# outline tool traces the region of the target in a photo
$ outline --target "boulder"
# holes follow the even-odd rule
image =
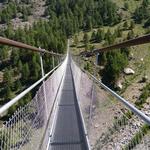
[[[135,74],[135,71],[133,69],[129,68],[125,68],[124,71],[124,73],[128,75],[133,74]]]
[[[88,61],[90,59],[86,58],[85,57],[85,61]]]
[[[122,81],[118,81],[116,84],[116,87],[120,89],[120,91],[123,87],[123,86],[121,82]]]
[[[100,66],[100,70],[104,70],[105,66]]]
[[[142,57],[141,59],[142,63],[144,60]]]
[[[99,124],[97,122],[94,127],[97,128],[99,127]]]

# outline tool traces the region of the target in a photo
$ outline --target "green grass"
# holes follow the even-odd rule
[[[132,14],[134,12],[136,8],[140,5],[141,1],[134,0],[130,1],[132,0],[111,0],[117,4],[118,7],[119,5],[119,8],[124,8],[124,4],[125,2],[129,4],[129,10]]]
[[[146,45],[135,46],[131,48],[131,54],[133,54],[133,58],[129,63],[128,67],[130,67],[135,71],[135,75],[125,76],[124,85],[123,83],[124,87],[123,90],[121,92],[122,95],[126,90],[132,83],[136,83],[141,80],[145,73],[148,77],[150,81],[150,44],[144,44]],[[131,0],[133,1],[127,0],[112,0],[121,8],[125,7],[124,6],[124,2],[128,2],[129,4],[129,12],[125,11],[123,11],[125,19],[126,20],[130,23],[132,19],[131,20],[131,15],[140,4],[142,0],[141,1]],[[144,35],[146,33],[146,29],[143,28],[143,24],[135,24],[135,28],[133,30],[135,35],[138,36]],[[106,33],[108,29],[112,31],[110,32],[114,32],[118,27],[123,26],[124,22],[124,21],[114,26],[107,26],[100,28],[103,29]],[[84,34],[84,32],[81,32],[78,34],[79,42],[78,46],[83,46],[83,42],[82,42]],[[118,41],[126,38],[129,31],[130,30],[125,30],[127,31],[123,31],[123,34],[122,38],[117,38],[116,42],[118,42]],[[102,43],[91,43],[97,48],[103,47],[104,42],[100,42]],[[84,51],[84,47],[76,48],[75,49],[76,52]],[[90,38],[91,36],[91,35],[94,30],[97,31],[97,29],[93,29],[92,31],[87,32],[89,36]],[[114,99],[112,99],[110,104],[114,104],[118,102]],[[100,107],[104,108],[110,105],[108,103],[104,103],[104,105]],[[90,67],[91,69],[94,61],[96,60],[92,59],[89,59],[93,62],[90,63]],[[96,147],[98,146],[100,141],[97,141]],[[145,59],[144,60],[142,63],[141,58]],[[147,132],[143,131],[146,132],[143,134],[147,134]],[[133,139],[134,141],[134,136]],[[132,119],[132,116],[131,117]]]
[[[136,83],[140,81],[144,75],[147,75],[149,80],[148,81],[149,83],[150,79],[150,44],[145,44],[143,45],[131,47],[130,55],[131,54],[133,54],[133,58],[129,63],[128,67],[132,68],[135,72],[135,75],[125,76],[125,79],[123,81],[123,89],[118,93],[121,94],[121,95],[126,92],[127,89],[130,85],[131,87],[133,83]],[[144,27],[143,29],[143,24],[135,24],[135,26],[133,30],[136,37],[137,35],[139,36],[143,35],[146,33],[146,29]],[[84,32],[81,32],[78,34],[79,44],[77,45],[81,47],[80,48],[74,47],[74,49],[78,55],[81,51],[84,51],[84,47],[82,47],[80,46],[84,46],[83,41]],[[113,33],[118,27],[122,27],[124,23],[125,22],[122,22],[114,26],[107,26],[100,28],[103,29],[105,33],[109,30],[108,29]],[[93,67],[94,61],[95,63],[95,58],[88,58],[89,66],[90,67],[86,70],[90,72],[90,73],[94,73]],[[140,1],[127,1],[136,5],[129,5],[130,7],[130,12],[133,12],[138,5],[142,2]],[[125,30],[127,31],[123,31],[123,33],[122,38],[117,38],[116,42],[118,42],[118,41],[126,38],[129,31],[130,30]],[[94,45],[95,48],[99,48],[103,47],[104,41],[100,43],[90,43],[90,44]],[[92,30],[88,32],[87,32],[90,38],[94,30],[96,31],[99,29],[94,29]],[[118,1],[118,5],[123,6],[123,1],[121,0],[115,0],[113,1]],[[83,66],[88,62],[84,60],[82,61],[83,65]],[[127,22],[128,22],[129,25],[131,21],[130,16]],[[144,60],[142,63],[141,58],[145,59]],[[99,69],[98,71],[97,69],[97,75],[98,73]],[[115,99],[114,102],[116,102]]]
[[[123,149],[123,150],[134,149],[132,148],[136,147],[136,145],[140,144],[143,138],[143,136],[144,136],[149,133],[150,129],[150,126],[146,124],[144,124],[140,129],[129,142]]]

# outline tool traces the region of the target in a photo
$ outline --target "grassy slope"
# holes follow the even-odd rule
[[[135,75],[131,76],[126,76],[125,79],[121,79],[124,84],[124,88],[122,92],[125,97],[128,98],[126,91],[128,87],[133,85],[133,89],[134,87],[134,83],[136,83],[146,74],[150,80],[150,68],[149,70],[150,64],[150,51],[149,53],[150,48],[150,44],[144,44],[146,45],[136,46],[131,48],[131,54],[133,55],[133,59],[130,61],[128,66],[135,70]],[[141,1],[135,1],[137,0],[131,1],[127,0],[125,1],[129,3],[129,9],[130,10],[126,11],[122,9],[124,6],[124,1],[120,0],[113,0],[120,8],[123,12],[124,18],[123,20],[127,20],[129,24],[132,19],[131,20],[131,16],[132,14],[139,5],[140,5]],[[80,51],[84,51],[84,45],[82,41],[84,33],[85,32],[80,32],[78,35],[78,40],[80,41],[78,44],[78,48],[73,48],[75,52],[75,53],[79,53]],[[136,24],[134,29],[133,30],[136,36],[137,35],[141,35],[145,34],[146,30],[143,28],[141,24]],[[110,29],[113,33],[115,29],[123,25],[124,21],[112,27],[107,26],[102,28],[106,33],[108,29]],[[103,42],[101,43],[94,43],[94,47],[97,48],[103,47]],[[129,31],[124,31],[123,34],[123,38],[125,38],[127,36],[128,32]],[[93,67],[93,62],[91,61],[90,65],[90,70],[94,70],[92,69]],[[89,36],[90,38],[93,31],[93,30],[89,32],[87,32]],[[89,58],[89,60],[95,60],[94,59],[94,58]],[[145,61],[141,62],[141,58],[145,59],[143,60]],[[118,39],[118,41],[120,40],[122,39]],[[132,95],[130,98],[133,97]],[[141,85],[140,88],[142,88]],[[96,30],[98,29],[93,29]],[[86,61],[85,64],[87,63]],[[92,72],[94,71],[90,71]]]
[[[150,44],[144,44],[146,45],[135,46],[131,48],[131,54],[133,57],[129,62],[128,68],[129,67],[131,67],[134,71],[135,69],[135,74],[130,76],[124,76],[124,78],[121,78],[121,80],[123,84],[122,96],[124,97],[133,103],[138,99],[141,93],[141,89],[147,84],[145,83],[139,83],[139,82],[145,74],[146,75],[148,76],[148,82],[150,82]],[[124,20],[128,20],[129,23],[131,19],[131,15],[139,4],[140,4],[142,0],[140,1],[133,0],[131,1],[127,0],[125,1],[129,3],[129,10],[128,12],[126,11],[123,12],[124,16]],[[143,25],[136,24],[134,31],[135,35],[144,35],[146,31],[142,26]],[[74,48],[75,52],[78,53],[84,49],[83,45],[84,45],[82,41],[84,33],[82,32],[80,32],[78,36],[80,41],[78,45],[81,48]],[[90,65],[90,67],[89,71],[93,73],[94,72],[93,68],[93,62],[96,60],[93,58],[88,58],[88,60],[84,61],[82,62],[84,62],[83,66],[88,62],[89,64],[89,60],[91,61],[89,67]],[[118,26],[122,26],[123,22],[113,27],[105,27],[102,29],[106,32],[108,29],[108,28],[113,32]],[[124,4],[124,1],[122,0],[112,0],[121,8],[123,8]],[[102,43],[97,43],[93,45],[96,47],[102,47]],[[125,31],[123,34],[123,38],[127,36],[128,31]],[[91,36],[92,31],[91,31],[87,33],[89,34],[87,35]],[[146,101],[148,102],[146,105],[149,103],[150,103],[150,98]],[[141,61],[141,58],[143,58],[143,61]],[[98,29],[93,29],[96,30]]]
[[[23,28],[27,25],[27,26],[31,26],[33,22],[39,20],[39,19],[43,19],[46,20],[46,18],[42,17],[43,14],[45,10],[45,1],[47,0],[38,0],[40,1],[35,1],[34,7],[32,9],[32,15],[30,16],[28,16],[28,21],[25,21],[25,22],[21,19],[16,18],[11,20],[10,22],[12,25],[14,29],[14,30],[20,27]],[[4,86],[2,82],[3,82],[3,73],[5,69],[5,68],[9,67],[7,65],[4,69],[0,68],[0,107],[2,102],[3,105],[4,101],[4,97],[2,96],[6,93],[2,94],[4,89]],[[12,91],[12,98],[16,96],[16,94],[18,94],[21,92],[18,90],[14,90],[16,91]],[[2,29],[8,26],[6,25],[8,24],[0,24],[0,29]],[[0,2],[0,10],[5,6],[7,6]],[[15,80],[19,78],[18,77],[20,75],[14,76],[13,77],[14,82]],[[22,86],[20,90],[21,90],[21,91],[27,87],[23,86]],[[3,121],[0,120],[0,128],[2,125]],[[10,46],[8,49],[12,50],[11,49]],[[20,4],[23,5],[25,6],[25,4]],[[12,70],[13,71],[14,67]],[[8,57],[10,57],[9,55]]]

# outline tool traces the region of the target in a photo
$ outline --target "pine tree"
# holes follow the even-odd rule
[[[129,5],[128,2],[126,2],[124,3],[124,7],[127,11],[129,9]]]
[[[86,26],[86,28],[84,29],[91,30],[92,28],[92,24],[91,17],[87,17]]]
[[[35,80],[37,80],[39,76],[40,66],[37,60],[37,58],[35,54],[32,58],[32,66],[31,64],[32,67],[31,72],[33,80],[37,81]]]
[[[106,53],[100,53],[98,56],[98,64],[101,65],[106,65],[107,60],[106,55]]]
[[[85,45],[85,51],[88,51],[89,49],[89,44],[87,42]]]
[[[78,38],[78,36],[76,34],[74,37],[74,42],[75,46],[77,46],[79,41]]]
[[[95,41],[96,39],[96,31],[93,31],[91,37],[91,41]]]
[[[134,21],[131,21],[130,26],[131,31],[135,26],[135,25]]]
[[[105,33],[105,38],[106,42],[110,45],[114,43],[115,39],[114,35],[113,35],[109,29],[108,30],[106,34]]]
[[[129,31],[127,36],[127,40],[133,39],[134,37],[134,33],[132,29],[131,31]]]
[[[150,26],[150,16],[146,22],[145,22],[144,26],[145,28]]]
[[[103,30],[99,29],[98,29],[96,37],[96,41],[98,42],[102,42],[100,41],[104,40],[104,38],[105,34]]]
[[[31,93],[28,93],[24,98],[24,100],[23,98],[24,104],[22,105],[26,104],[32,100],[32,98]]]
[[[8,58],[8,49],[5,45],[5,47],[2,47],[0,50],[0,58],[2,61]]]
[[[17,51],[13,49],[12,54],[11,56],[13,65],[16,66],[18,62],[19,58],[19,54],[18,51]]]
[[[7,29],[5,31],[5,36],[8,38],[12,38],[14,33],[13,31],[13,27],[11,23],[9,23]]]
[[[143,1],[140,7],[137,8],[134,13],[134,18],[136,23],[142,23],[143,20],[148,18],[150,13],[149,6],[149,0],[143,0]]]
[[[15,90],[20,90],[22,86],[20,80],[17,80],[15,86]]]
[[[85,33],[83,39],[85,45],[88,44],[89,40],[89,37],[87,33]]]
[[[111,52],[107,54],[107,62],[104,72],[102,81],[106,84],[110,86],[114,86],[114,85],[119,77],[120,74],[124,68],[128,63],[128,59],[126,55],[123,55],[125,54],[117,51],[115,52],[116,51],[112,52]]]
[[[149,2],[150,4],[149,0],[143,0],[142,5],[143,6],[146,8],[147,6],[148,8]]]
[[[12,93],[11,89],[9,85],[7,85],[5,91],[5,99],[7,99],[7,100],[12,98]]]
[[[29,79],[30,72],[28,64],[27,63],[23,66],[22,73],[22,77],[25,82]]]
[[[121,48],[121,54],[122,52],[125,56],[126,54],[126,57],[129,57],[130,51],[130,49],[126,47],[127,48]]]
[[[23,17],[23,21],[27,21],[28,19],[28,12],[27,8],[23,7],[22,13]]]
[[[11,87],[13,82],[12,76],[10,71],[7,69],[6,69],[4,73],[3,80],[3,81],[7,86]]]
[[[128,28],[128,22],[126,20],[123,25],[124,30],[127,30]]]
[[[17,66],[18,66],[18,71],[21,72],[23,67],[22,62],[20,59]]]
[[[116,37],[122,37],[122,30],[120,28],[120,27],[116,29],[114,33],[115,35],[116,33]]]

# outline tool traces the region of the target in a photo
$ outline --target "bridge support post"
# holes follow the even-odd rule
[[[48,120],[48,114],[47,101],[46,94],[45,81],[43,79],[43,91],[45,104],[45,107],[46,111],[45,109],[46,113],[46,117]],[[44,72],[43,61],[42,57],[42,53],[40,53],[40,57],[41,69],[42,76],[43,78],[45,73]]]
[[[94,98],[95,98],[95,81],[93,78],[93,82],[92,85],[93,83],[92,88],[92,98],[90,102],[90,108],[89,117],[88,130],[90,132],[91,125],[92,119],[92,111],[94,110],[92,110]],[[96,71],[98,63],[99,52],[96,56],[96,60],[94,64],[95,65],[94,70],[94,75],[96,78]],[[88,133],[89,135],[90,137],[90,133]]]
[[[52,57],[52,61],[53,69],[55,66],[55,59],[53,55]]]

